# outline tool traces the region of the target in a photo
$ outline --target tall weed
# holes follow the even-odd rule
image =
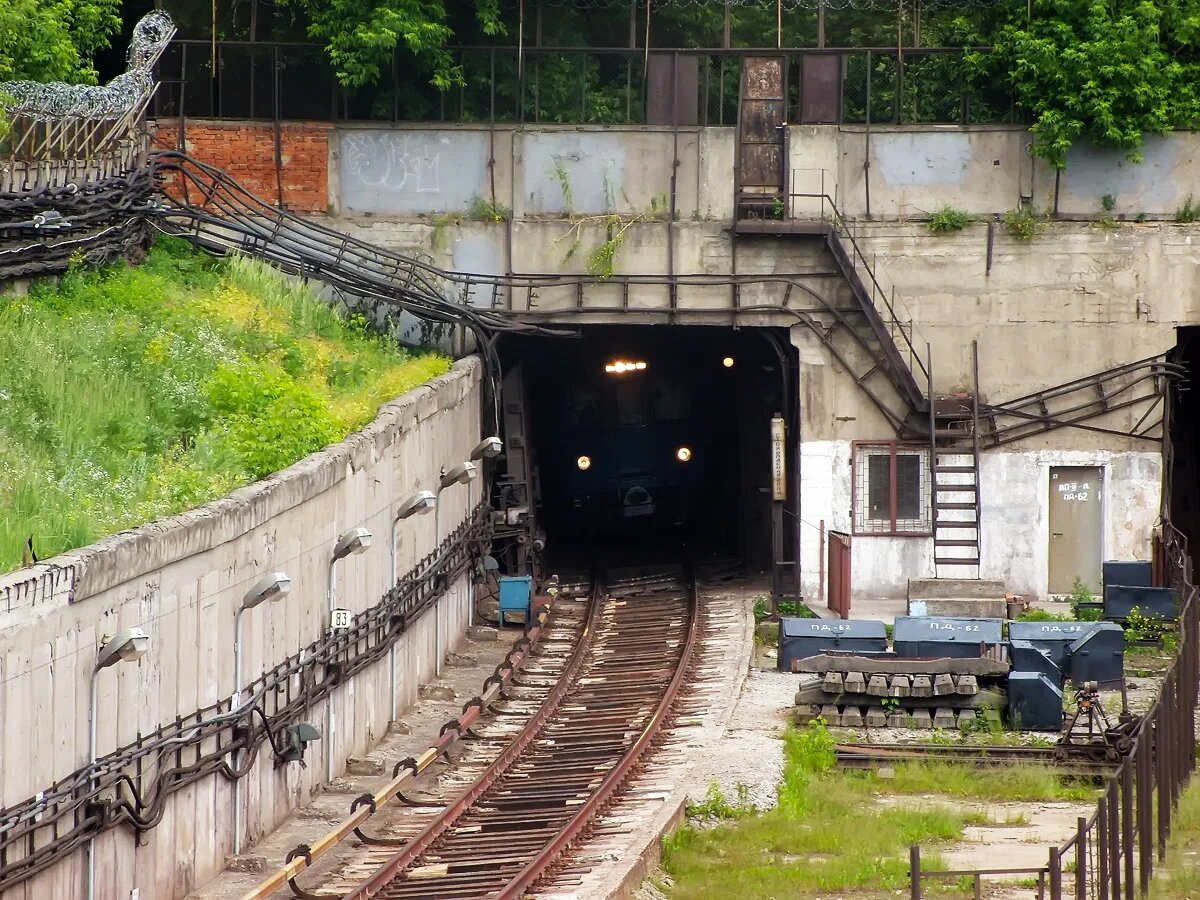
[[[163,238],[141,267],[118,266],[96,270],[75,266],[56,284],[40,281],[26,297],[0,297],[0,470],[0,572],[19,566],[27,540],[43,559],[128,527],[204,503],[292,463],[369,422],[383,402],[448,369],[449,361],[438,354],[406,351],[366,330],[363,321],[346,321],[302,283],[285,278],[261,263],[238,258],[222,261],[198,254],[182,242]]]

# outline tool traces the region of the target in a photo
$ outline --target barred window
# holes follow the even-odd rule
[[[859,534],[928,534],[931,530],[931,491],[928,448],[891,443],[868,444],[855,444],[853,452],[854,499],[853,503],[854,533]]]

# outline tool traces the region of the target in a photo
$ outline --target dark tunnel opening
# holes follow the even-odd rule
[[[786,332],[770,329],[675,326],[584,326],[578,339],[512,338],[500,347],[506,374],[504,403],[510,414],[516,396],[523,396],[537,523],[547,536],[547,562],[604,550],[651,554],[686,544],[690,558],[738,558],[765,570],[772,557],[771,418],[794,413],[785,400],[795,396],[795,365]],[[514,390],[512,373],[519,370],[521,387]]]
[[[1199,539],[1197,529],[1200,524],[1200,392],[1196,387],[1200,382],[1200,325],[1177,328],[1178,342],[1171,359],[1185,367],[1186,377],[1171,387],[1169,419],[1170,424],[1166,508],[1172,522],[1187,539],[1192,558],[1192,567],[1195,572]]]

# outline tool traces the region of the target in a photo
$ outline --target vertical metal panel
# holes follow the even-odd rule
[[[785,121],[784,76],[784,58],[747,58],[743,62],[739,116],[739,173],[742,193],[776,193],[782,191],[782,127]]]
[[[828,534],[828,583],[827,588],[828,606],[838,614],[841,619],[850,618],[851,591],[851,535],[831,530]]]
[[[1077,576],[1093,593],[1101,589],[1102,545],[1102,518],[1103,470],[1099,467],[1056,466],[1050,468],[1049,499],[1049,593],[1069,594]]]
[[[839,54],[804,54],[801,59],[800,107],[797,120],[802,124],[839,124],[841,120],[841,88],[843,65],[843,57]]]
[[[699,56],[691,54],[650,53],[647,63],[647,101],[646,124],[651,125],[699,125]]]

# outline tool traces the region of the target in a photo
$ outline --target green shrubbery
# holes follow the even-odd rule
[[[345,321],[308,289],[284,279],[265,266],[242,259],[214,261],[173,242],[161,242],[143,266],[71,271],[58,285],[39,283],[28,297],[0,297],[0,485],[0,572],[19,565],[26,540],[32,536],[35,553],[43,559],[126,528],[212,500],[346,436],[372,419],[381,403],[448,369],[448,359],[435,354],[412,354],[367,331],[362,321]]]

